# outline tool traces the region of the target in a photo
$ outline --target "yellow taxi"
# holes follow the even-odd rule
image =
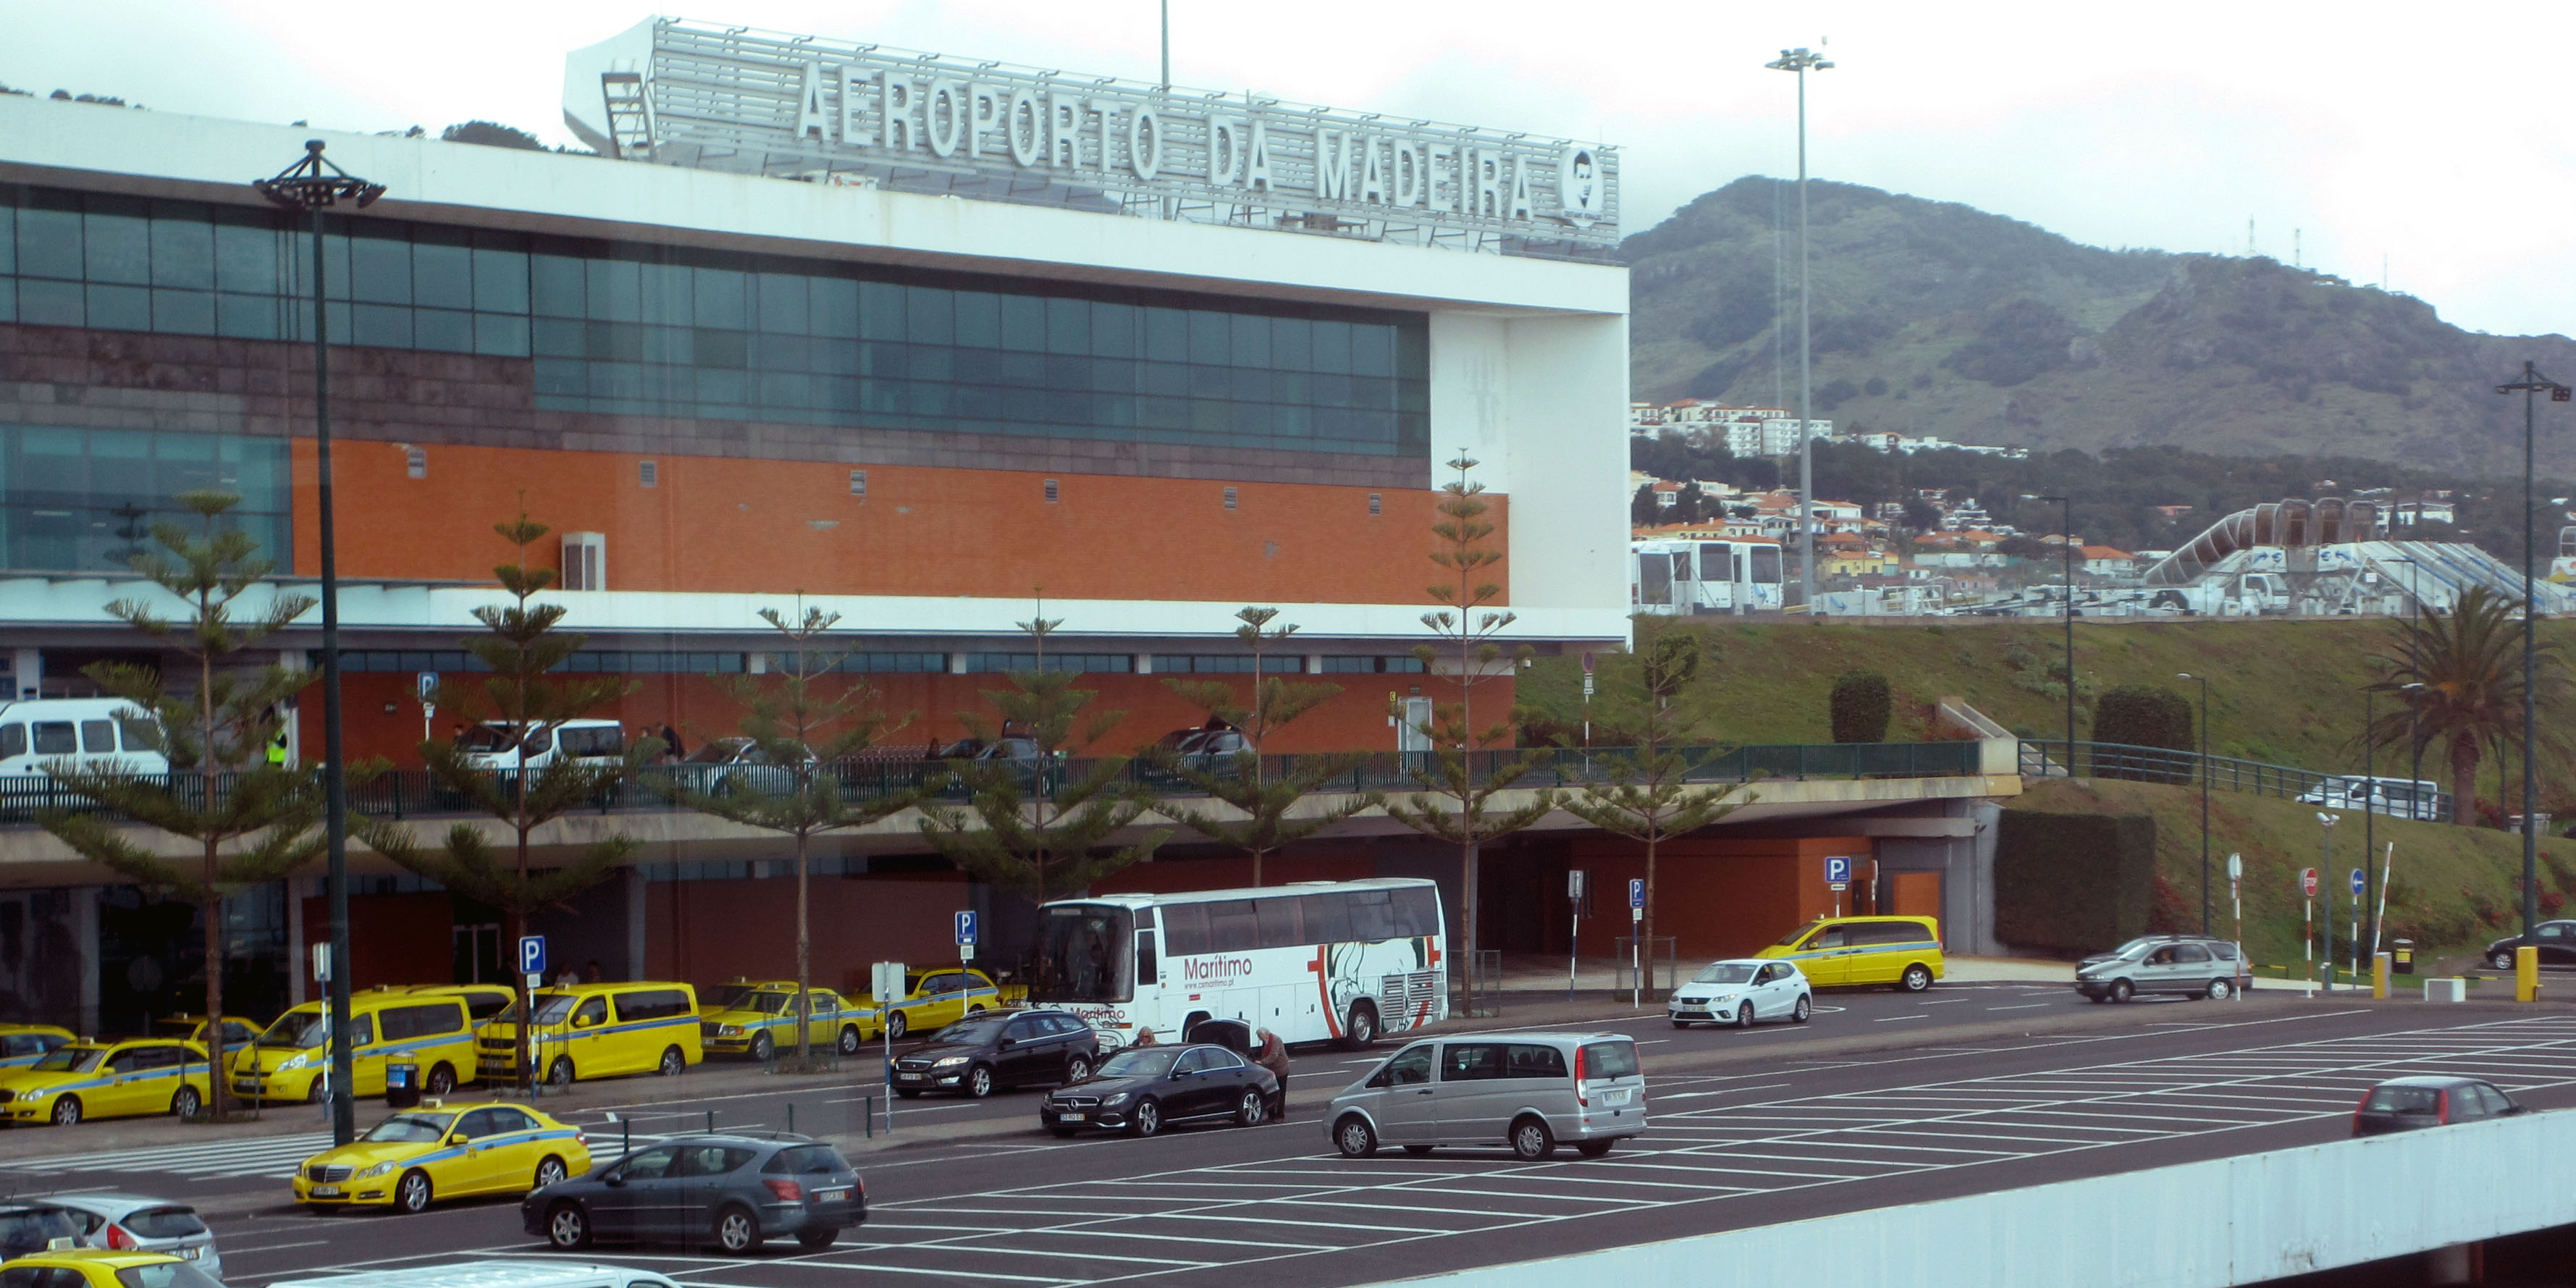
[[[739,981],[724,987],[717,999],[701,1008],[699,1015],[703,1046],[708,1054],[742,1055],[764,1062],[780,1047],[792,1048],[795,1042],[796,990],[795,981]],[[854,1054],[860,1049],[864,1023],[873,1022],[873,1013],[844,1001],[835,991],[817,988],[808,990],[810,1017],[807,1027],[809,1043],[816,1051],[836,1047],[844,1054]]]
[[[386,1118],[350,1144],[314,1155],[297,1168],[292,1183],[295,1200],[317,1210],[354,1206],[387,1207],[406,1213],[420,1213],[437,1199],[489,1194],[521,1194],[589,1170],[590,1154],[583,1132],[533,1109],[511,1104],[440,1105],[425,1100],[423,1107]]]
[[[910,1032],[931,1032],[964,1016],[1001,1007],[1000,990],[990,978],[977,969],[947,968],[906,973],[907,993],[887,1006],[871,995],[867,1000],[868,1008],[884,1016],[882,1030],[896,1040]],[[862,1037],[875,1038],[879,1030],[872,1028]]]
[[[354,1095],[365,1098],[385,1093],[387,1064],[399,1058],[417,1063],[420,1089],[431,1095],[442,1095],[473,1075],[475,1064],[474,1036],[465,999],[449,994],[415,994],[408,990],[382,988],[353,993],[349,1002]],[[318,1101],[333,1057],[327,1037],[328,1004],[319,1000],[293,1007],[257,1038],[255,1045],[235,1053],[228,1064],[231,1089],[237,1096],[264,1101]]]
[[[179,1014],[160,1019],[154,1023],[154,1036],[192,1042],[207,1047],[207,1024],[203,1017],[189,1014]],[[224,1035],[223,1044],[227,1057],[254,1044],[262,1028],[242,1017],[227,1015],[223,1021]]]
[[[1848,916],[1819,918],[1757,953],[1757,957],[1793,960],[1812,985],[1819,987],[1890,986],[1906,992],[1922,992],[1946,973],[1937,920],[1927,916]]]
[[[186,1260],[165,1253],[82,1249],[43,1252],[15,1259],[0,1268],[0,1288],[40,1285],[44,1288],[224,1288],[220,1281]]]
[[[69,1030],[54,1026],[35,1024],[0,1024],[0,1070],[23,1067],[33,1063],[49,1051],[73,1041],[76,1036]]]
[[[0,1072],[0,1117],[12,1123],[46,1122],[67,1127],[87,1119],[166,1113],[192,1117],[202,1106],[209,1087],[209,1062],[203,1046],[169,1039],[79,1040],[56,1047],[28,1065]]]
[[[529,997],[535,1017],[528,1056],[535,1073],[560,1086],[581,1079],[650,1072],[676,1076],[705,1057],[696,993],[691,984],[666,982],[582,983],[538,990]],[[514,1081],[520,1011],[514,1005],[477,1030],[475,1044],[481,1075],[488,1080]]]

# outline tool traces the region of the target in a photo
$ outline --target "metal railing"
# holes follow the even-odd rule
[[[1750,746],[1682,749],[1687,781],[1708,785],[1762,779],[1870,779],[1964,776],[1978,773],[1978,743],[1946,742]],[[1568,788],[1614,781],[1637,757],[1628,747],[1480,752],[1465,757],[1470,780],[1479,784],[1529,761],[1515,785],[1533,788]],[[655,766],[605,788],[590,805],[599,812],[676,809],[657,783],[721,793],[730,782],[777,792],[791,785],[791,772],[778,766]],[[356,813],[395,820],[476,813],[466,795],[425,769],[388,771],[349,786],[349,807]],[[853,760],[827,769],[852,799],[869,799],[927,789],[935,800],[955,805],[967,799],[971,786],[941,760]],[[1376,753],[1317,787],[1319,793],[1410,793],[1444,774],[1435,753]],[[94,811],[101,805],[46,775],[0,777],[0,824],[28,824],[45,810]],[[1201,791],[1180,774],[1140,758],[1128,758],[1114,770],[1115,779],[1160,798],[1200,797]],[[1006,766],[1024,774],[1023,791],[1049,791],[1095,770],[1100,760],[977,762],[986,767]],[[1262,756],[1265,778],[1285,777],[1313,758],[1289,755]],[[189,798],[202,794],[200,776],[183,773],[149,776]],[[217,777],[218,801],[230,791],[233,776]],[[506,791],[510,771],[497,771],[489,781]],[[1229,767],[1223,757],[1197,766],[1222,772]]]
[[[2024,739],[2020,745],[2020,763],[2025,777],[2067,776],[2105,778],[2187,786],[2199,785],[2204,766],[2210,788],[2359,809],[2370,796],[2371,777],[2361,774],[2320,772],[2266,762],[2214,755],[2205,758],[2193,751],[2120,744],[2077,741],[2072,748],[2063,740]],[[2418,801],[2397,791],[2407,780],[2397,775],[2379,775],[2376,812],[2432,820],[2449,818],[2449,793]]]

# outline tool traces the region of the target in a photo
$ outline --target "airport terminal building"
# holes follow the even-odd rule
[[[1234,611],[1269,604],[1302,628],[1275,665],[1344,687],[1272,751],[1398,748],[1389,702],[1440,697],[1448,678],[1418,662],[1443,464],[1464,453],[1494,500],[1513,643],[1548,653],[1622,643],[1628,278],[1617,264],[1616,152],[1579,143],[657,20],[567,59],[565,116],[597,156],[342,133],[0,96],[0,664],[18,699],[85,694],[85,664],[151,657],[106,607],[139,589],[126,564],[185,489],[225,490],[291,590],[317,573],[310,234],[251,188],[323,139],[330,162],[387,189],[381,201],[332,215],[325,244],[349,752],[417,766],[422,735],[481,714],[451,700],[471,680],[460,644],[514,552],[492,528],[522,512],[553,529],[531,561],[563,570],[568,627],[589,637],[573,669],[631,676],[638,688],[612,715],[636,731],[730,734],[739,714],[706,677],[761,669],[776,644],[757,612],[802,603],[837,613],[852,659],[925,748],[954,739],[1007,672],[1039,664],[1017,622],[1062,619],[1045,652],[1126,715],[1105,749],[1125,750],[1204,719],[1163,686],[1175,674],[1248,675]],[[68,860],[31,827],[9,825],[0,847],[0,977],[18,981],[0,1010],[121,1018],[187,996],[189,916]],[[762,906],[759,859],[663,847],[589,900],[587,939],[615,973],[723,970],[644,955],[693,903]],[[481,971],[488,926],[361,853],[360,973],[376,945]],[[237,902],[236,987],[286,1001],[313,883]],[[290,664],[313,665],[320,629],[311,614],[277,641]],[[837,859],[847,877],[905,872],[901,855]],[[296,740],[319,756],[319,700],[308,690]],[[415,699],[424,673],[448,677],[434,717]]]

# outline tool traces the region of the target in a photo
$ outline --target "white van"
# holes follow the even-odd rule
[[[2356,809],[2407,818],[2446,822],[2451,816],[2453,798],[2434,781],[2329,774],[2320,785],[2297,797],[2299,803]]]
[[[575,1264],[533,1259],[529,1260],[485,1260],[407,1269],[326,1274],[322,1277],[274,1280],[270,1288],[680,1288],[674,1280],[653,1272],[601,1265]]]
[[[165,774],[170,769],[165,755],[154,749],[148,735],[150,716],[127,700],[119,698],[0,700],[0,778],[42,775],[44,762],[67,760],[86,768],[120,762],[140,774]]]
[[[542,769],[562,758],[608,765],[621,762],[627,748],[624,727],[615,720],[578,719],[563,722],[550,730],[538,729],[525,739],[513,739],[514,725],[504,721],[485,721],[467,729],[462,740],[467,766],[487,770]]]

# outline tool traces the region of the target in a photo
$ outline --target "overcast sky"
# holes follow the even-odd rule
[[[1784,45],[1820,45],[1839,66],[1811,79],[1811,162],[1815,175],[1982,207],[2094,244],[2244,254],[2250,216],[2259,252],[2288,261],[2296,228],[2304,264],[2367,283],[2421,295],[2456,324],[2497,333],[2576,332],[2576,241],[2562,235],[2576,183],[2576,140],[2564,104],[2576,6],[2497,3],[2411,7],[2174,0],[2152,6],[1843,0],[1807,4],[1532,0],[1410,1],[1343,6],[1171,0],[1175,83],[1545,134],[1598,137],[1623,149],[1626,231],[1641,231],[1693,196],[1741,175],[1794,173],[1794,79],[1762,68]],[[10,0],[0,52],[0,83],[116,95],[162,110],[370,131],[495,118],[561,144],[562,54],[629,28],[652,11],[607,0],[447,0],[433,4],[310,3],[305,0]],[[694,18],[1150,81],[1157,61],[1157,1],[721,0]]]

